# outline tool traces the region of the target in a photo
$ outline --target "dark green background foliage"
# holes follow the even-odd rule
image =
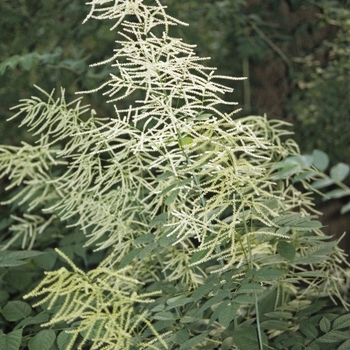
[[[197,52],[200,56],[213,58],[208,64],[217,66],[219,73],[234,76],[246,75],[248,65],[250,74],[249,87],[239,82],[231,82],[237,91],[235,96],[247,113],[266,114],[271,118],[281,118],[293,122],[297,140],[303,152],[311,152],[315,147],[329,153],[332,164],[341,161],[349,163],[350,110],[349,93],[349,20],[350,16],[349,1],[300,1],[206,0],[165,0],[169,13],[190,24],[189,28],[174,29],[185,41],[197,44]],[[80,25],[86,13],[85,3],[77,1],[13,1],[1,0],[0,5],[1,16],[0,57],[0,71],[2,83],[0,89],[0,116],[2,121],[11,114],[8,109],[20,99],[31,94],[34,82],[47,90],[64,85],[70,92],[91,88],[108,75],[108,70],[87,69],[87,64],[105,59],[112,39],[107,23],[91,22]],[[1,122],[1,139],[16,142],[17,131]],[[105,108],[103,114],[108,114]]]

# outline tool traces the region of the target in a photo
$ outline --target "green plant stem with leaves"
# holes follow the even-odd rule
[[[321,225],[310,212],[313,204],[310,181],[303,177],[304,190],[297,187],[294,180],[311,165],[296,172],[281,171],[291,157],[301,157],[294,141],[287,139],[287,125],[278,121],[268,121],[266,117],[250,116],[233,120],[231,115],[219,111],[224,102],[222,95],[233,91],[217,81],[230,78],[215,75],[215,69],[202,64],[190,45],[169,35],[169,27],[184,24],[169,16],[159,1],[126,0],[122,2],[96,0],[89,2],[90,10],[87,20],[113,20],[112,30],[118,28],[116,46],[112,57],[99,64],[110,64],[115,71],[109,80],[94,90],[79,93],[102,93],[115,108],[115,116],[100,119],[94,110],[81,105],[81,98],[67,104],[62,88],[60,99],[44,92],[45,101],[35,97],[21,101],[13,118],[21,118],[20,126],[26,126],[37,142],[16,147],[2,146],[0,150],[0,172],[9,179],[10,198],[4,204],[12,206],[13,221],[1,243],[1,269],[16,265],[43,266],[40,240],[47,236],[47,245],[59,259],[36,286],[22,292],[32,305],[21,300],[9,301],[3,308],[3,322],[17,322],[14,331],[0,333],[0,343],[13,339],[18,350],[26,341],[31,350],[44,343],[43,348],[124,350],[155,349],[246,349],[287,348],[300,349],[332,343],[346,348],[350,316],[342,311],[349,307],[346,289],[349,283],[349,270],[340,264],[346,262],[343,252],[320,231]],[[72,251],[63,242],[73,232],[81,240]],[[118,109],[118,102],[127,97],[135,101],[126,109]],[[319,313],[322,308],[332,308],[333,302],[341,305],[336,312]],[[39,332],[37,317],[44,314]],[[10,316],[16,308],[20,310],[16,317]],[[25,250],[13,252],[18,246]]]

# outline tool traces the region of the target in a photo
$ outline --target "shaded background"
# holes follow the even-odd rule
[[[205,64],[218,67],[218,74],[250,77],[246,82],[229,82],[236,91],[226,99],[238,101],[243,110],[237,116],[266,113],[269,118],[279,118],[291,123],[302,153],[311,153],[313,149],[320,149],[328,154],[333,165],[339,162],[350,164],[350,1],[305,0],[163,0],[162,4],[167,5],[170,14],[190,24],[189,27],[177,27],[173,29],[173,36],[180,36],[189,43],[197,44],[196,51],[199,56],[213,58]],[[114,44],[115,33],[109,31],[109,23],[92,20],[81,26],[88,9],[82,0],[0,0],[0,135],[2,144],[19,144],[23,140],[30,141],[30,136],[18,127],[18,120],[8,123],[4,121],[14,113],[8,109],[21,99],[40,94],[33,87],[34,83],[46,90],[65,88],[68,99],[75,99],[74,92],[94,88],[106,79],[111,70],[107,67],[87,68],[90,64],[110,57]],[[350,215],[339,215],[340,208],[349,198],[324,202],[318,199],[318,206],[325,214],[321,219],[328,234],[339,236],[345,231],[350,232]],[[113,106],[106,107],[100,93],[84,96],[84,102],[91,104],[101,117],[113,114]],[[350,239],[345,239],[342,246],[350,253]],[[0,215],[0,227],[8,214],[3,210]],[[5,180],[1,180],[1,189],[5,188]]]

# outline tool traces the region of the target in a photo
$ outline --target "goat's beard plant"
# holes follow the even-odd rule
[[[1,171],[12,180],[9,189],[20,187],[7,203],[22,208],[23,217],[13,217],[19,222],[11,226],[12,234],[2,245],[3,250],[10,248],[15,241],[22,240],[22,249],[35,247],[36,237],[59,222],[66,222],[69,229],[78,228],[86,235],[86,245],[108,252],[106,259],[95,269],[85,272],[63,253],[58,251],[71,267],[48,272],[42,282],[25,297],[37,299],[35,306],[51,311],[51,319],[42,326],[60,329],[58,347],[66,349],[86,348],[97,349],[212,349],[226,343],[226,348],[261,349],[275,339],[282,342],[300,327],[292,321],[297,313],[318,298],[329,298],[348,306],[343,294],[346,273],[339,265],[345,258],[334,242],[328,242],[320,230],[321,224],[309,214],[314,212],[311,193],[299,190],[293,185],[294,172],[279,171],[281,162],[289,156],[298,156],[298,146],[291,140],[281,141],[288,132],[284,123],[254,116],[233,120],[232,115],[220,112],[220,104],[230,104],[219,97],[231,90],[215,81],[230,78],[214,75],[215,69],[203,66],[190,45],[169,36],[169,27],[183,23],[167,15],[164,8],[157,0],[150,6],[139,0],[93,0],[88,18],[117,21],[112,29],[119,28],[114,56],[99,65],[113,63],[115,71],[110,80],[92,92],[100,90],[115,104],[116,115],[108,119],[97,118],[95,111],[80,105],[80,100],[67,104],[63,96],[56,100],[50,94],[46,103],[36,97],[22,101],[15,116],[38,138],[37,145],[24,144],[20,147],[1,147]],[[127,98],[135,100],[128,109],[118,109],[118,101]],[[307,177],[300,177],[299,182],[308,188]],[[262,321],[269,322],[269,326],[262,328]]]

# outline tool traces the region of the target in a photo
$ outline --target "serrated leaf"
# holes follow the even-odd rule
[[[228,327],[231,322],[236,316],[237,311],[239,308],[239,304],[231,302],[232,303],[229,303],[226,309],[220,311],[218,319],[220,324],[226,328],[228,328]]]
[[[324,152],[319,150],[314,150],[312,155],[313,157],[313,164],[317,169],[321,171],[325,171],[327,168],[329,164],[329,159],[328,155]]]
[[[346,314],[338,317],[333,321],[333,329],[338,329],[350,327],[350,314]]]
[[[307,322],[302,322],[300,325],[300,330],[304,335],[310,339],[314,339],[313,340],[317,338],[318,332],[315,326]]]
[[[334,181],[341,182],[348,176],[350,170],[350,166],[344,163],[339,163],[337,164],[331,168],[330,172],[330,176]]]
[[[298,315],[299,317],[308,316],[308,317],[312,314],[317,312],[323,308],[325,306],[326,302],[323,300],[321,301],[317,301],[311,304],[299,311]]]
[[[44,254],[44,253],[40,251],[30,250],[21,250],[19,251],[4,251],[0,252],[0,257],[4,257],[18,260],[22,259],[26,259],[30,258]]]
[[[179,350],[184,350],[193,348],[193,347],[199,343],[204,339],[205,339],[209,332],[205,332],[192,338],[188,340],[180,346]]]
[[[288,242],[284,241],[279,241],[277,245],[277,252],[284,258],[292,262],[294,259],[296,252],[294,245]]]
[[[244,327],[246,328],[241,328],[233,331],[231,334],[234,340],[234,344],[239,347],[240,350],[246,350],[259,349],[259,344],[258,340],[257,331],[255,327]],[[267,339],[265,334],[263,333],[262,332],[262,337],[263,343],[267,344]]]
[[[38,333],[32,338],[30,340],[28,344],[29,350],[49,350],[53,344],[56,338],[56,334],[54,330],[47,329],[49,330],[42,330]]]
[[[21,344],[22,336],[22,331],[23,330],[19,329],[6,334],[0,333],[0,350],[18,350]]]
[[[322,317],[322,318],[319,323],[320,328],[324,333],[328,333],[331,328],[331,321],[325,317]]]
[[[30,314],[32,309],[30,305],[29,304],[19,300],[14,300],[16,301],[9,301],[4,307],[2,311],[2,313],[6,320],[12,322],[20,320],[26,317]]]
[[[336,330],[332,330],[332,331],[324,335],[323,335],[317,339],[317,342],[322,343],[336,343],[344,340],[348,340],[350,335],[347,333],[343,331]]]
[[[4,260],[0,261],[0,267],[13,267],[23,265],[24,265],[28,262],[22,260],[8,259],[5,258]]]

